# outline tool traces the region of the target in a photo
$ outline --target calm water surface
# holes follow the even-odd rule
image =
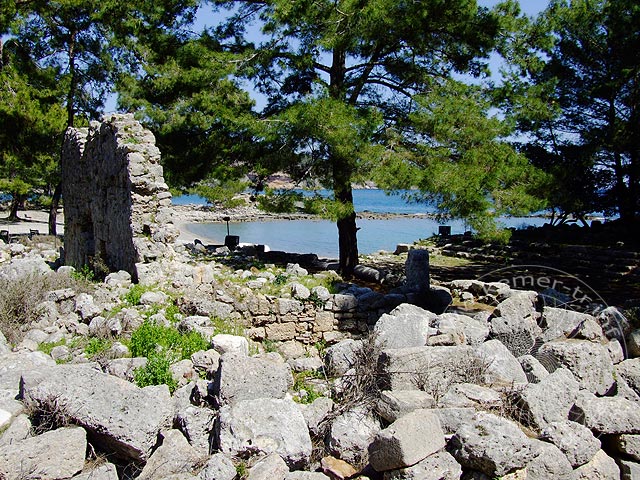
[[[334,222],[326,220],[273,220],[275,221],[230,223],[230,234],[240,236],[240,241],[244,243],[266,244],[273,250],[280,250],[298,253],[315,253],[322,257],[338,257],[338,241],[337,228]],[[383,220],[358,220],[358,240],[359,252],[363,254],[373,253],[382,250],[393,251],[398,243],[411,243],[422,238],[426,238],[438,232],[438,224],[435,220],[427,218],[395,218]],[[187,226],[192,233],[213,239],[222,245],[226,232],[226,225],[201,223]],[[541,225],[547,220],[535,217],[519,218],[511,217],[503,219],[503,223],[508,226],[521,227],[528,225]],[[451,221],[446,224],[451,225],[453,234],[464,232],[465,226],[462,221]]]

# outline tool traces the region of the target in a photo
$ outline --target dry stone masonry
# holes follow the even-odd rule
[[[110,271],[125,270],[137,279],[136,263],[152,261],[171,252],[169,246],[179,235],[171,221],[171,195],[164,181],[159,149],[155,145],[155,137],[130,115],[111,114],[104,117],[101,123],[93,122],[89,128],[69,128],[66,133],[62,159],[63,191],[65,219],[65,263],[79,269],[87,265],[106,268]]]

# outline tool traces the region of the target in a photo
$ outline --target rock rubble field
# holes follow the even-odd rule
[[[301,480],[362,478],[391,480],[514,479],[605,480],[640,479],[640,336],[636,319],[620,308],[601,306],[587,313],[566,309],[556,292],[517,291],[504,284],[461,279],[439,286],[430,296],[470,308],[425,309],[415,289],[399,289],[386,293],[342,281],[333,271],[311,273],[296,263],[279,266],[261,262],[254,252],[212,252],[195,244],[173,244],[173,253],[160,260],[137,265],[138,285],[122,270],[97,281],[91,272],[60,266],[56,246],[38,237],[0,247],[0,478],[7,479]]]

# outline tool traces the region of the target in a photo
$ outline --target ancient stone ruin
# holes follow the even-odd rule
[[[125,270],[137,279],[137,262],[149,262],[171,253],[170,245],[179,235],[171,221],[171,195],[163,177],[163,170],[160,164],[160,150],[156,147],[154,136],[129,114],[108,114],[100,122],[93,122],[89,128],[69,128],[66,133],[62,159],[63,191],[65,222],[64,263],[79,269],[89,265],[95,269],[109,271]]]

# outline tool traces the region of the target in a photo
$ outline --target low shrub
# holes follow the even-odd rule
[[[39,305],[46,300],[49,292],[60,289],[71,288],[77,293],[91,291],[91,284],[85,279],[72,277],[66,274],[53,272],[45,274],[34,274],[15,279],[0,279],[0,329],[11,344],[19,343],[24,335],[23,327],[37,320],[40,313]]]
[[[169,388],[170,392],[173,393],[177,387],[177,383],[173,377],[170,370],[170,366],[172,362],[172,355],[168,352],[153,352],[148,358],[147,364],[143,367],[138,368],[134,372],[134,380],[137,385],[142,388],[147,386],[156,385],[161,385],[166,384]]]

